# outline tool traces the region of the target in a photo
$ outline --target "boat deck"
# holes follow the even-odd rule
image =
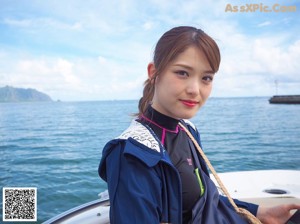
[[[260,171],[246,171],[222,173],[218,174],[223,183],[232,197],[244,201],[266,206],[275,206],[281,204],[295,203],[300,204],[300,171],[296,170],[264,170]],[[105,224],[110,223],[109,218],[109,199],[108,199],[107,191],[100,194],[100,199],[84,204],[61,214],[43,223],[46,224],[71,224],[75,223],[96,224]],[[216,182],[212,176],[212,180]]]

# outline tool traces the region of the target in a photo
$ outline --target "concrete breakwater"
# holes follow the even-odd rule
[[[300,95],[276,95],[272,97],[269,100],[270,103],[275,104],[300,104]]]

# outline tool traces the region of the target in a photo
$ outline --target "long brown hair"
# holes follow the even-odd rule
[[[151,101],[153,97],[155,88],[155,79],[169,64],[173,60],[181,53],[189,47],[194,46],[198,47],[200,51],[202,51],[206,57],[210,65],[213,72],[215,73],[218,71],[221,59],[219,49],[215,41],[209,36],[200,29],[194,27],[186,26],[179,26],[172,29],[163,34],[161,38],[158,41],[155,48],[153,62],[157,72],[153,75],[152,79],[147,79],[144,84],[143,95],[139,101],[139,106],[138,104],[139,112],[137,115],[143,114],[146,110],[148,105]]]

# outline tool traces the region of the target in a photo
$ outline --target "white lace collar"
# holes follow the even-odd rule
[[[134,139],[140,143],[158,152],[160,152],[160,145],[153,135],[150,130],[140,123],[135,120],[133,120],[130,125],[117,139],[127,139],[130,137]]]

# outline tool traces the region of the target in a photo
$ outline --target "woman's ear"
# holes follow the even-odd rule
[[[148,76],[149,80],[154,80],[155,78],[156,70],[155,66],[153,62],[152,62],[148,64],[147,70],[148,72]]]

